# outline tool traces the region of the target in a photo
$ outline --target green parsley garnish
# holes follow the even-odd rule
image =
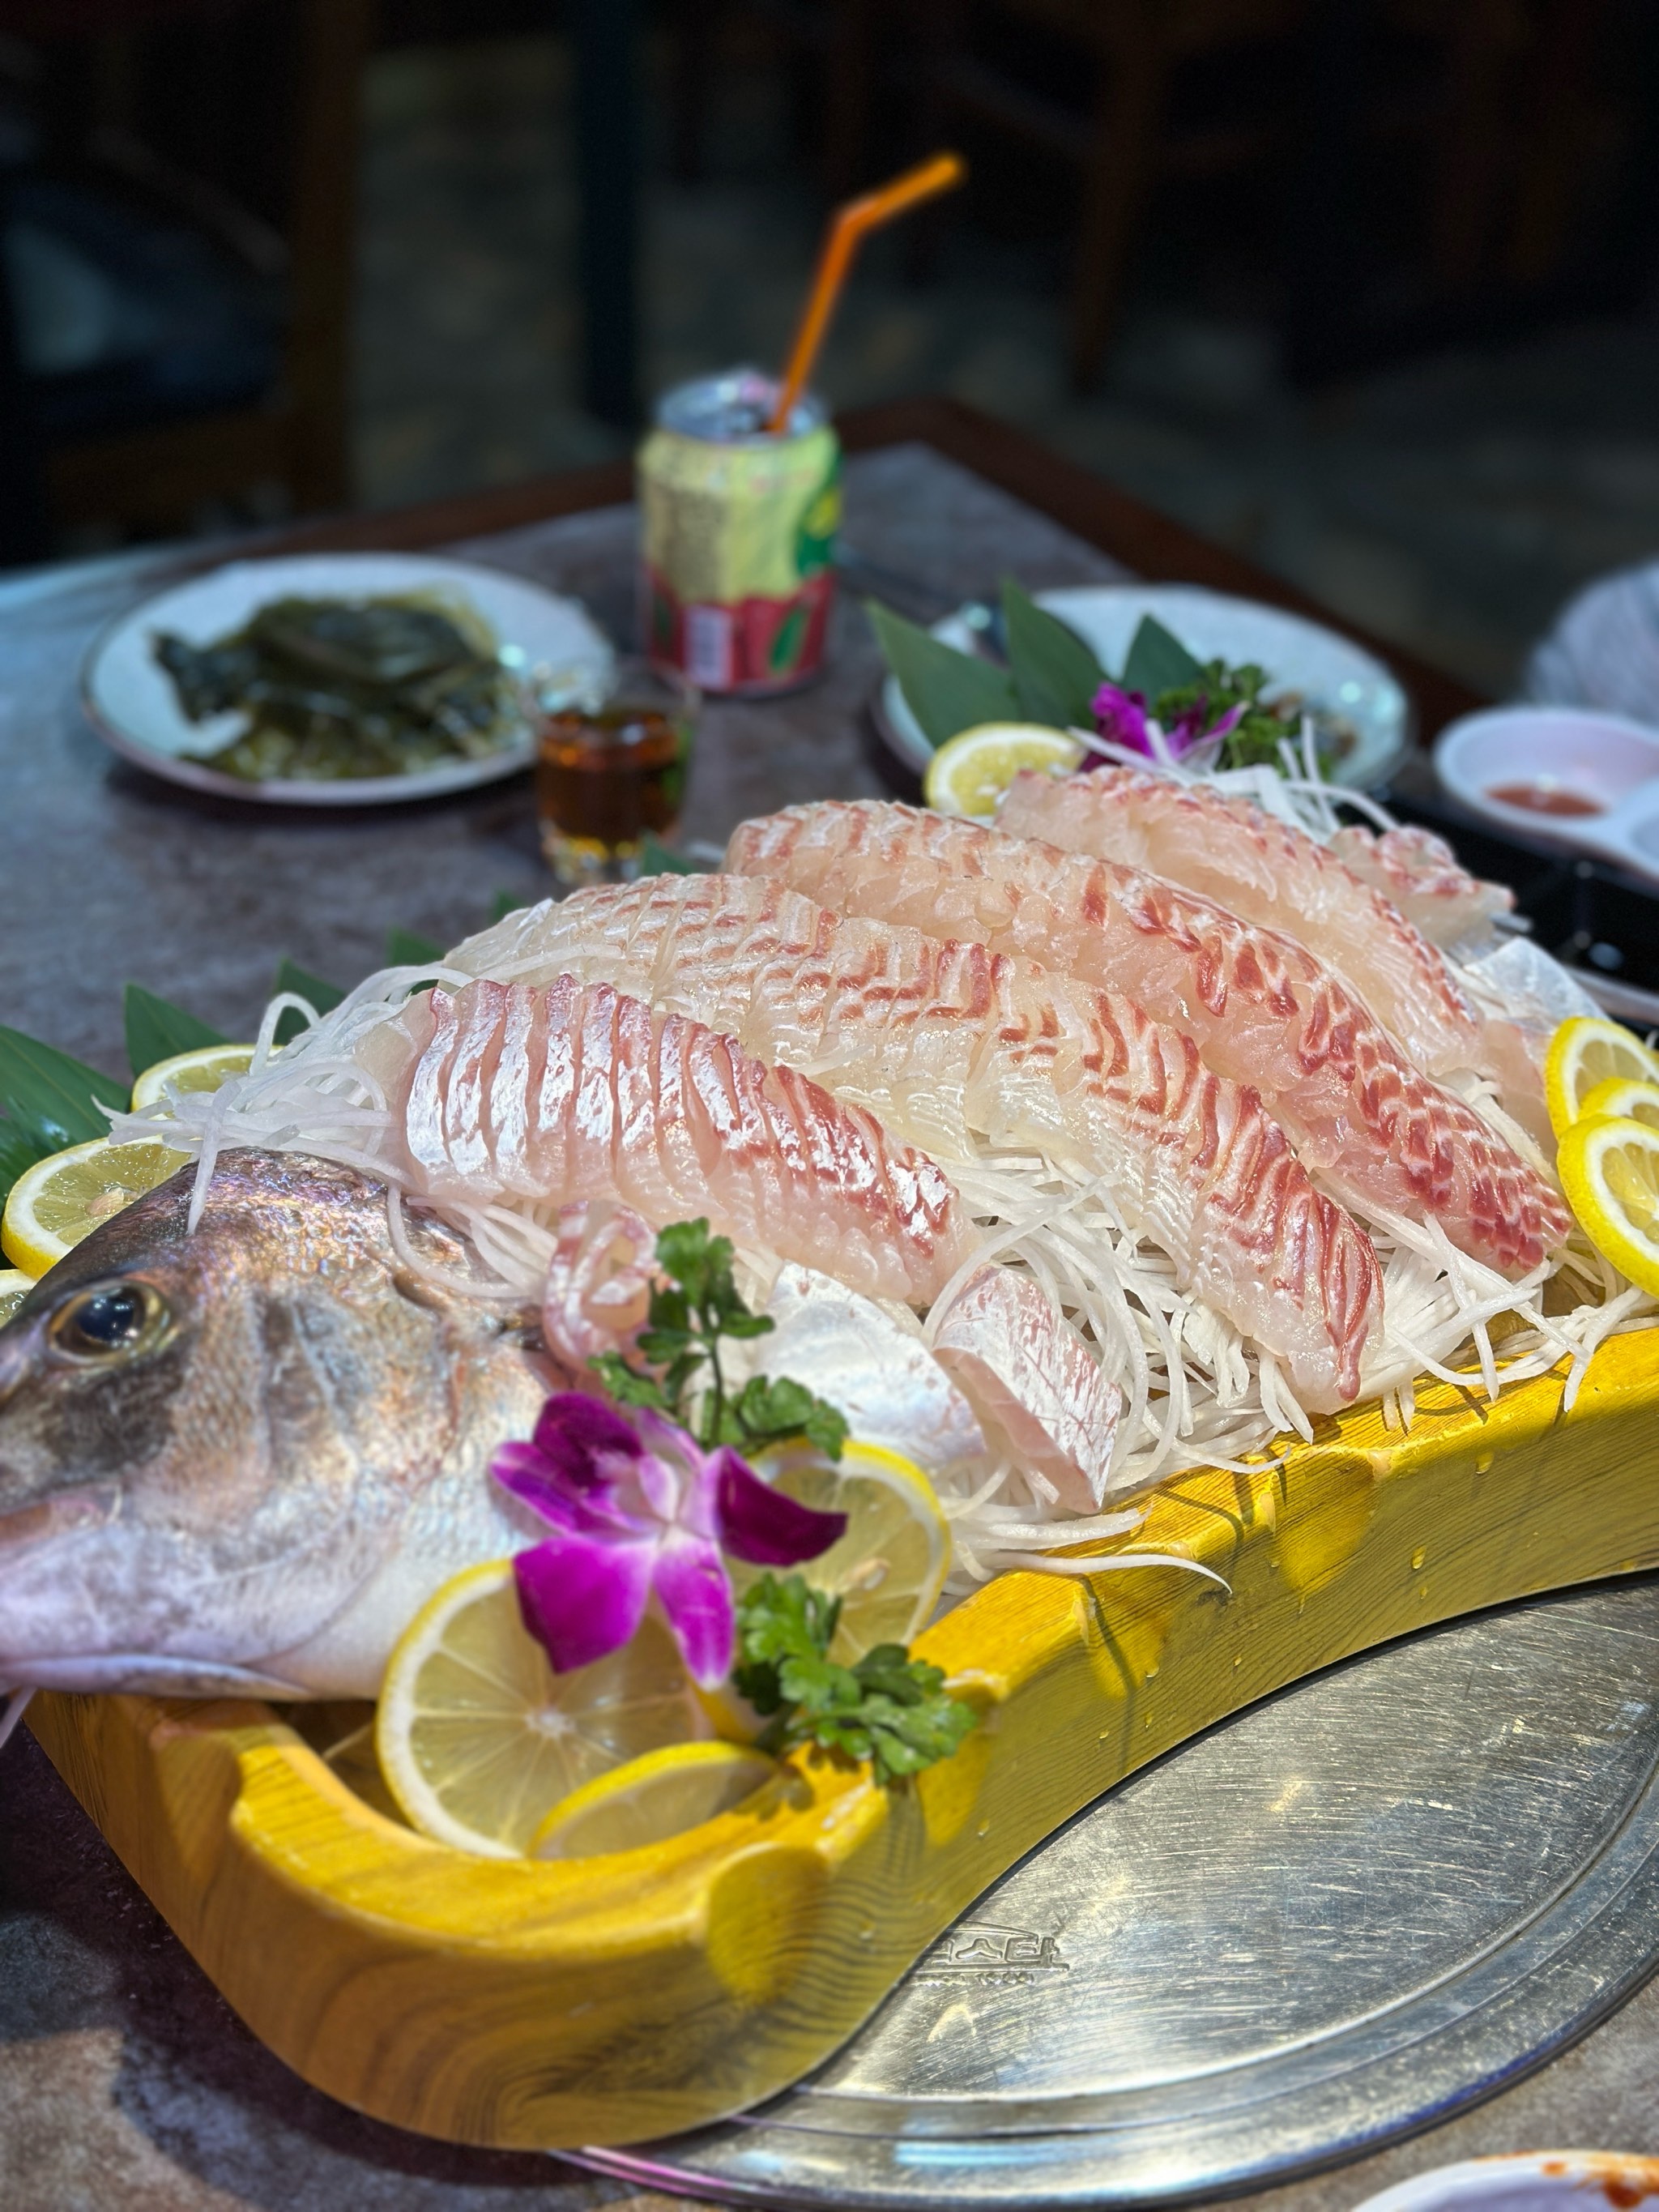
[[[720,1358],[720,1340],[752,1340],[773,1331],[772,1319],[751,1313],[738,1292],[732,1272],[735,1249],[728,1237],[710,1236],[706,1218],[666,1226],[655,1241],[655,1260],[668,1282],[652,1290],[647,1323],[636,1342],[645,1369],[634,1366],[619,1352],[601,1354],[589,1362],[617,1402],[658,1411],[695,1434],[705,1450],[723,1443],[750,1451],[785,1437],[803,1436],[832,1461],[839,1461],[848,1425],[837,1410],[793,1381],[755,1376],[734,1395],[729,1395]],[[695,1388],[702,1393],[695,1416],[688,1401]]]
[[[945,1692],[944,1673],[895,1643],[875,1646],[849,1668],[829,1659],[842,1601],[809,1585],[799,1573],[781,1580],[768,1572],[742,1595],[738,1606],[738,1661],[732,1675],[734,1686],[770,1723],[760,1741],[775,1752],[808,1743],[873,1765],[878,1780],[889,1784],[951,1756],[978,1720],[973,1707]]]

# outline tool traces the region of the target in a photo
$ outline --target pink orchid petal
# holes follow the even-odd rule
[[[643,1533],[641,1522],[619,1505],[611,1486],[589,1491],[571,1483],[534,1443],[509,1442],[498,1448],[490,1463],[490,1474],[501,1486],[555,1528],[568,1533],[630,1540]]]
[[[515,1556],[514,1566],[521,1613],[527,1632],[543,1645],[556,1672],[563,1673],[590,1663],[626,1645],[641,1626],[650,1592],[654,1547],[647,1543],[619,1543],[577,1535],[556,1535]]]
[[[1152,758],[1153,750],[1147,730],[1147,702],[1143,694],[1127,691],[1121,686],[1109,682],[1102,684],[1091,704],[1101,735]]]
[[[724,1550],[753,1565],[790,1566],[819,1556],[846,1533],[847,1515],[809,1509],[761,1480],[733,1449],[726,1446],[712,1455],[720,1535]]]
[[[705,1689],[721,1684],[732,1667],[735,1635],[735,1619],[731,1588],[716,1545],[693,1537],[679,1537],[665,1545],[657,1554],[653,1580],[655,1592],[692,1678]]]
[[[557,1392],[549,1397],[538,1420],[533,1442],[558,1471],[580,1487],[588,1487],[610,1478],[611,1470],[602,1467],[603,1461],[637,1462],[642,1449],[638,1432],[614,1407],[586,1392]]]

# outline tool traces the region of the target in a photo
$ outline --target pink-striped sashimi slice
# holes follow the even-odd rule
[[[998,813],[998,829],[1152,873],[1216,902],[1248,922],[1279,931],[1301,943],[1347,981],[1423,1072],[1438,1077],[1482,1067],[1480,1025],[1442,957],[1387,899],[1306,832],[1212,786],[1116,765],[1062,779],[1027,770],[1016,776]]]
[[[1359,825],[1347,825],[1337,831],[1330,848],[1354,874],[1385,895],[1432,945],[1451,947],[1515,908],[1515,895],[1507,886],[1480,879],[1464,869],[1449,845],[1431,830],[1405,826],[1378,834]]]
[[[1170,1256],[1177,1279],[1280,1360],[1309,1410],[1331,1410],[1358,1395],[1362,1356],[1382,1318],[1380,1268],[1369,1239],[1339,1206],[1313,1187],[1285,1134],[1252,1090],[1212,1073],[1192,1041],[1118,994],[1079,983],[974,943],[940,943],[915,929],[836,915],[763,878],[659,878],[623,890],[586,892],[508,919],[448,955],[451,965],[535,983],[563,971],[604,981],[727,1032],[762,1059],[788,1063],[868,1103],[887,1127],[942,1155],[966,1159],[994,1147],[1025,1147],[1098,1179],[1126,1220]]]
[[[981,1422],[1006,1441],[1020,1463],[1059,1502],[1080,1515],[1098,1510],[1109,1492],[1113,1442],[1124,1402],[1121,1389],[1107,1380],[1079,1336],[1065,1324],[1036,1281],[1006,1267],[991,1265],[975,1271],[940,1315],[931,1316],[935,1358],[970,1401]]]
[[[1119,990],[1194,1040],[1210,1067],[1256,1090],[1303,1156],[1345,1200],[1362,1209],[1440,1223],[1455,1246],[1509,1274],[1526,1273],[1565,1242],[1572,1223],[1562,1198],[1460,1098],[1415,1069],[1351,988],[1297,942],[1140,871],[897,804],[866,801],[802,806],[738,827],[727,854],[728,867],[776,878],[825,905],[1034,957],[1050,970]]]
[[[870,1113],[839,1103],[817,1085],[787,1068],[767,1068],[714,1030],[676,1016],[660,1017],[639,1000],[562,975],[544,990],[483,981],[414,1002],[415,1048],[401,1101],[405,1148],[428,1196],[477,1203],[526,1196],[562,1206],[578,1199],[616,1200],[657,1224],[701,1215],[738,1242],[818,1269],[870,1296],[930,1302],[977,1245],[979,1234],[950,1180],[931,1158],[891,1140]]]

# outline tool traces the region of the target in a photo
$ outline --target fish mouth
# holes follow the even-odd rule
[[[120,1499],[118,1485],[93,1485],[66,1491],[9,1512],[0,1512],[0,1570],[45,1543],[102,1528],[114,1517]]]

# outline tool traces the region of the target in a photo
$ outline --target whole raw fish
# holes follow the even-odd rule
[[[258,1692],[285,1697],[373,1695],[392,1645],[420,1605],[456,1571],[538,1541],[538,1525],[488,1478],[489,1456],[504,1439],[527,1437],[556,1376],[515,1322],[472,1298],[435,1291],[402,1266],[389,1238],[385,1188],[353,1170],[300,1155],[240,1151],[221,1155],[198,1230],[188,1235],[189,1170],[111,1218],[41,1279],[0,1336],[0,1685],[186,1695]],[[465,1247],[440,1225],[410,1214],[407,1232],[424,1260],[465,1275]]]

